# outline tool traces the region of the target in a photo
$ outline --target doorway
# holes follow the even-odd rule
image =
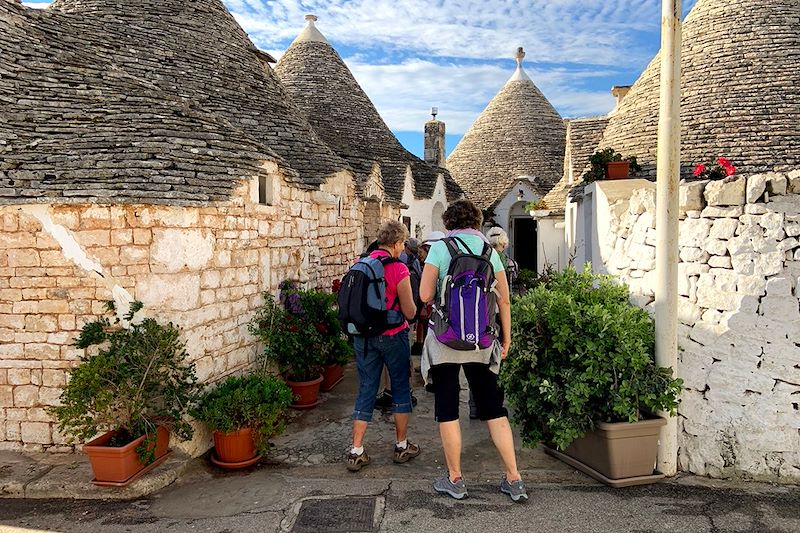
[[[538,273],[538,226],[537,221],[529,217],[515,217],[511,219],[512,231],[513,258],[518,264],[520,269],[527,269]]]

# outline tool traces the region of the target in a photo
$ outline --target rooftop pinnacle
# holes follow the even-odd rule
[[[525,53],[523,47],[518,47],[516,52],[515,57],[517,63],[517,67],[514,73],[508,82],[517,81],[532,81],[525,72],[522,66],[522,61],[526,54]]]

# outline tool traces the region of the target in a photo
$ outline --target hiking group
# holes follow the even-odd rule
[[[499,364],[507,356],[511,341],[511,313],[509,281],[501,252],[508,243],[505,233],[494,228],[489,232],[495,246],[480,231],[483,219],[480,209],[467,199],[451,203],[442,216],[447,233],[435,232],[422,244],[408,241],[408,229],[398,221],[388,221],[381,226],[376,240],[343,278],[338,297],[339,317],[354,342],[359,388],[353,412],[352,446],[347,455],[347,469],[356,472],[371,462],[364,448],[364,437],[375,407],[384,367],[388,370],[388,386],[380,400],[390,402],[395,424],[394,463],[404,463],[420,455],[420,447],[408,440],[408,425],[413,406],[410,384],[411,370],[411,344],[409,336],[409,321],[419,320],[416,345],[421,349],[420,369],[428,390],[433,390],[435,419],[438,423],[448,473],[432,485],[436,491],[461,500],[468,495],[461,469],[461,431],[459,421],[460,371],[464,371],[470,390],[470,417],[486,422],[492,440],[499,453],[505,472],[499,488],[516,502],[526,500],[528,496],[517,466],[512,433],[498,380]]]

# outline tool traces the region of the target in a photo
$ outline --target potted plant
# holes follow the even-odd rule
[[[273,364],[295,393],[296,401],[291,407],[305,409],[317,406],[319,388],[322,381],[321,371],[324,363],[324,342],[316,323],[306,318],[306,313],[311,311],[309,301],[304,301],[301,294],[283,292],[281,304],[271,294],[263,293],[264,303],[257,311],[249,326],[251,333],[260,339],[264,346],[259,362],[260,367],[264,372]]]
[[[595,152],[590,158],[591,167],[583,176],[583,180],[587,183],[603,179],[623,179],[628,177],[630,171],[636,172],[641,171],[641,167],[637,164],[637,160],[635,156],[624,158],[612,148],[608,148]]]
[[[550,212],[547,205],[543,199],[533,201],[529,202],[525,205],[525,209],[529,212],[530,216],[534,218],[539,218],[548,216]]]
[[[524,442],[528,445],[545,444],[550,452],[599,479],[616,486],[652,481],[660,477],[653,472],[656,459],[659,427],[667,421],[652,414],[661,411],[675,413],[683,380],[673,379],[671,369],[657,367],[654,361],[655,334],[653,321],[646,311],[629,304],[627,287],[609,276],[595,275],[588,264],[581,273],[571,268],[551,275],[549,279],[514,301],[512,331],[514,342],[503,367],[502,376],[507,398],[514,407],[515,422],[519,424]]]
[[[230,376],[200,397],[198,404],[192,411],[193,416],[204,423],[213,431],[214,449],[211,459],[215,464],[225,468],[242,468],[254,464],[268,451],[270,439],[282,433],[285,428],[285,411],[294,399],[293,393],[283,380],[275,376],[259,374],[252,374],[243,376]]]
[[[84,445],[83,450],[89,457],[95,476],[94,483],[103,485],[124,486],[145,471],[153,468],[166,458],[170,431],[182,439],[191,439],[192,429],[185,417],[196,395],[197,387],[194,366],[185,363],[186,353],[178,328],[171,323],[161,324],[150,318],[135,316],[142,307],[141,302],[133,302],[130,310],[121,321],[117,318],[112,326],[108,318],[103,317],[84,325],[75,343],[79,349],[96,348],[82,357],[79,365],[70,370],[67,383],[60,397],[60,405],[48,410],[57,419],[59,431],[67,435],[70,441],[94,439]],[[115,312],[114,302],[108,302],[108,311]]]

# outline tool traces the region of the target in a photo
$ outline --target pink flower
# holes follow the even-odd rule
[[[731,175],[735,174],[736,169],[734,166],[730,165],[728,166],[726,166],[725,169],[727,176],[731,176]]]
[[[728,167],[732,167],[731,162],[727,159],[721,156],[718,160],[718,164],[723,167],[727,169]]]
[[[705,172],[706,168],[704,164],[698,164],[695,169],[694,172],[694,176],[696,177]]]

